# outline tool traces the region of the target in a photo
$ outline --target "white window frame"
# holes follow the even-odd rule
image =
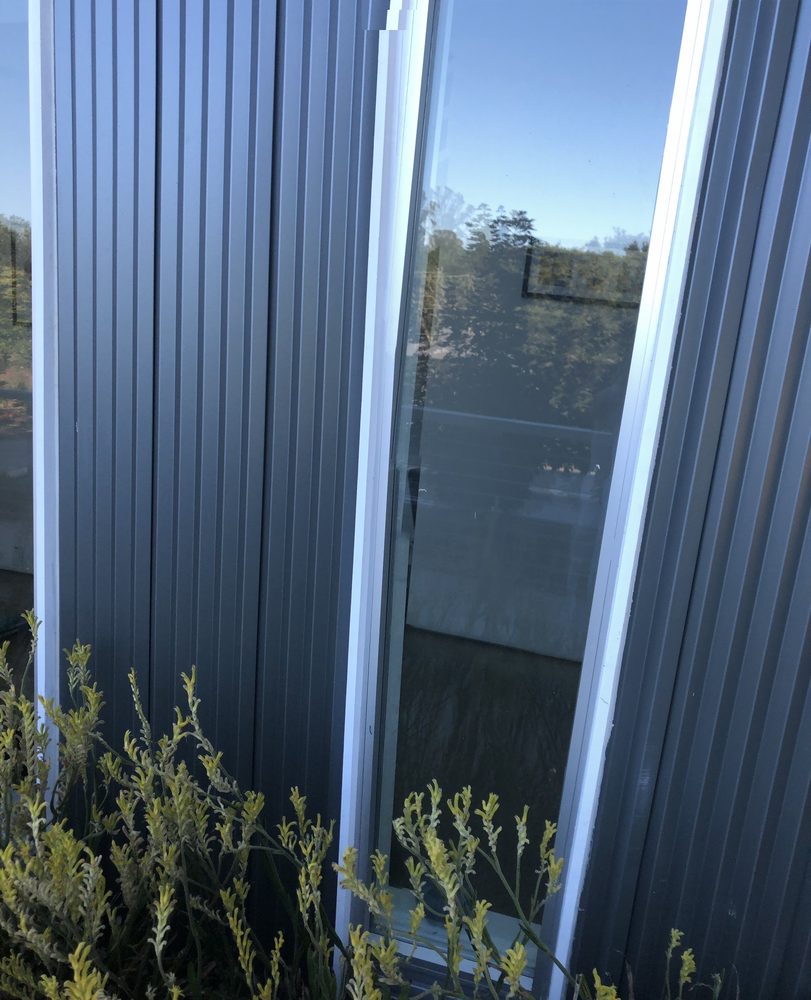
[[[33,436],[34,585],[34,607],[41,621],[35,666],[35,686],[38,696],[59,700],[59,534],[57,302],[55,113],[52,4],[43,0],[28,0],[29,107],[31,194],[32,288],[32,400]],[[52,781],[56,775],[57,741],[53,732],[49,752]],[[47,722],[40,708],[40,722]]]
[[[658,445],[726,39],[731,0],[688,0],[654,213],[646,273],[606,515],[559,822],[558,850],[567,858],[565,884],[544,934],[564,963],[570,958],[596,814],[655,460]],[[355,845],[363,858],[370,849],[381,635],[384,605],[392,433],[400,320],[403,300],[430,15],[435,0],[392,0],[386,29],[380,33],[364,353],[348,659],[339,850]],[[336,927],[345,936],[350,919],[359,917],[347,892],[340,891]],[[549,997],[563,996],[566,983],[556,969],[551,979]]]
[[[380,630],[388,527],[389,466],[400,317],[413,192],[430,8],[434,0],[391,0],[385,29],[379,32],[362,391],[349,634],[339,844],[342,855],[347,845],[356,845],[363,856],[369,853]],[[349,892],[339,891],[336,920],[337,929],[345,938],[354,907]]]

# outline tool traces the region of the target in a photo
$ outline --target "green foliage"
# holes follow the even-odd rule
[[[31,225],[23,219],[0,217],[0,393],[0,435],[13,435],[31,431],[30,389],[31,385]],[[6,482],[3,489],[13,489],[14,482]]]
[[[593,972],[593,983],[567,969],[540,937],[538,925],[547,901],[560,889],[563,861],[554,850],[555,825],[548,822],[534,846],[528,831],[528,809],[513,817],[516,852],[515,873],[506,873],[499,859],[499,798],[492,794],[475,808],[469,786],[445,800],[437,783],[407,797],[393,830],[404,851],[412,901],[407,927],[395,924],[395,905],[386,856],[376,851],[370,859],[370,879],[359,873],[357,852],[350,848],[336,868],[341,885],[365,905],[370,924],[351,927],[347,945],[338,940],[321,898],[334,826],[308,816],[306,798],[295,788],[291,792],[292,818],[283,818],[272,835],[262,821],[263,796],[239,788],[201,727],[195,673],[184,675],[185,707],[177,708],[171,733],[155,738],[143,708],[135,675],[129,677],[139,730],[125,735],[121,752],[106,745],[102,730],[103,698],[89,672],[90,648],[77,643],[67,654],[68,706],[42,700],[41,716],[15,683],[7,662],[7,643],[0,646],[0,997],[12,1000],[206,1000],[217,997],[257,1000],[304,996],[326,1000],[345,994],[353,1000],[386,1000],[398,996],[527,998],[533,948],[542,952],[561,970],[578,1000],[617,1000],[617,991]],[[279,931],[270,943],[261,939],[251,922],[250,891],[261,865],[288,917],[289,943]],[[477,894],[476,871],[481,864],[493,871],[512,905],[517,933],[508,945],[497,945],[490,921],[491,903]],[[682,1000],[697,968],[691,948],[681,949],[682,932],[673,930],[666,955],[666,997],[674,977]],[[419,948],[433,950],[445,975],[420,994],[412,990],[408,963]],[[49,767],[49,726],[59,733],[59,773],[52,777]],[[528,893],[520,888],[523,855],[533,858],[534,881]],[[33,636],[27,670],[31,668],[39,623],[31,612],[25,616]],[[445,928],[442,943],[425,929],[429,921]],[[722,983],[717,976],[710,991],[717,1000]]]
[[[558,968],[568,982],[573,1000],[620,1000],[616,987],[603,982],[596,968],[591,981],[567,968],[540,935],[539,925],[546,903],[560,890],[564,859],[554,851],[555,824],[546,821],[539,842],[533,846],[528,835],[528,807],[513,818],[516,844],[515,872],[506,872],[499,858],[499,839],[504,831],[498,820],[499,797],[492,793],[474,810],[469,786],[443,801],[443,791],[434,780],[424,793],[412,793],[406,798],[402,814],[394,820],[394,834],[407,855],[406,867],[413,901],[407,932],[395,924],[393,898],[389,883],[388,859],[377,852],[371,859],[372,880],[366,883],[358,874],[357,852],[351,847],[336,867],[342,886],[363,902],[371,917],[374,937],[361,926],[351,927],[351,976],[347,988],[353,1000],[381,1000],[382,990],[401,990],[408,986],[408,964],[418,947],[434,952],[445,975],[419,993],[409,992],[412,999],[439,997],[531,1000],[528,986],[534,973],[529,950],[533,946]],[[499,947],[490,920],[491,903],[477,895],[476,872],[480,863],[493,871],[509,899],[517,927],[511,943]],[[692,948],[681,950],[677,997],[682,1000],[696,970]],[[522,903],[521,859],[526,850],[534,853],[534,879],[528,904]],[[672,961],[682,944],[682,931],[672,930],[666,957],[664,994],[671,999]],[[444,924],[444,944],[424,931],[426,916]],[[719,997],[723,980],[716,974],[711,985],[704,986],[714,1000]]]
[[[433,781],[425,793],[413,793],[405,800],[403,813],[393,821],[396,838],[409,855],[406,864],[414,906],[410,914],[409,942],[412,956],[417,946],[435,951],[447,973],[442,983],[436,982],[423,993],[463,997],[470,994],[462,977],[462,961],[466,954],[471,969],[473,998],[485,993],[492,997],[530,997],[524,979],[532,976],[526,945],[531,944],[545,953],[564,974],[579,997],[591,999],[590,988],[563,965],[539,936],[537,925],[547,901],[559,890],[563,859],[556,856],[553,845],[555,825],[548,822],[536,851],[535,879],[528,907],[520,902],[520,859],[529,844],[527,833],[527,809],[514,818],[518,854],[513,878],[504,872],[497,852],[502,828],[498,823],[499,798],[493,793],[474,810],[469,786],[444,802],[441,788]],[[351,988],[355,996],[369,979],[368,963],[376,964],[376,980],[392,987],[406,982],[397,943],[404,936],[395,926],[386,857],[377,854],[372,857],[373,881],[367,884],[358,877],[356,851],[349,849],[337,869],[343,886],[364,902],[374,920],[380,941],[365,950],[359,963],[357,946],[353,952]],[[510,900],[517,920],[517,935],[507,948],[498,948],[488,922],[491,903],[477,896],[475,883],[476,867],[481,862],[492,868]],[[439,948],[434,939],[421,932],[426,914],[445,923],[445,946]],[[451,820],[452,834],[443,837],[445,807]],[[361,928],[353,928],[353,941],[360,938]],[[433,901],[442,899],[441,910]]]
[[[19,218],[7,218],[0,216],[0,372],[11,366],[30,368],[31,354],[31,234],[30,224]]]
[[[125,735],[122,753],[106,745],[102,733],[103,699],[89,672],[90,648],[77,643],[67,655],[68,706],[42,701],[42,713],[59,734],[59,775],[49,787],[48,726],[37,719],[36,707],[17,689],[6,662],[6,646],[0,647],[0,932],[0,994],[21,1000],[40,998],[248,997],[260,1000],[299,990],[303,982],[320,995],[335,994],[331,963],[334,933],[321,906],[320,883],[333,830],[306,818],[304,797],[294,794],[295,821],[281,824],[283,841],[269,834],[261,822],[263,796],[240,790],[201,728],[194,670],[184,678],[186,706],[177,710],[172,732],[155,740],[143,709],[135,675],[129,677],[140,730]],[[297,944],[283,963],[281,934],[266,954],[248,919],[251,865],[264,866],[290,916]],[[283,888],[280,864],[298,881],[298,910]],[[80,835],[70,820],[78,814],[87,818]],[[30,616],[33,652],[38,623]]]
[[[523,212],[494,211],[483,205],[463,223],[447,229],[436,223],[443,210],[429,201],[423,221],[423,245],[416,259],[410,312],[419,328],[415,373],[415,401],[426,406],[591,429],[619,416],[617,385],[623,384],[631,356],[648,247],[632,239],[577,249],[545,243],[535,235],[532,220]],[[574,447],[567,459],[587,468],[588,454]],[[554,464],[563,457],[559,447],[542,457]]]

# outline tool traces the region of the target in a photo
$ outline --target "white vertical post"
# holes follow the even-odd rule
[[[368,841],[380,629],[384,583],[389,465],[399,325],[412,198],[430,0],[391,0],[386,27],[379,36],[362,394],[358,451],[358,476],[350,614],[339,849],[352,845],[364,850]],[[337,931],[345,936],[350,918],[350,893],[338,892]]]
[[[53,37],[53,12],[50,0],[29,0],[28,11],[31,195],[32,286],[33,468],[34,542],[34,582],[35,610],[42,620],[36,660],[35,681],[37,694],[47,698],[59,698],[59,612],[58,589],[59,563],[58,536],[59,487],[58,478],[58,409],[56,283],[56,205]],[[55,773],[56,746],[54,742],[51,747],[52,777]]]

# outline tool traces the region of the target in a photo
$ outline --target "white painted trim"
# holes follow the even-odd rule
[[[33,428],[34,580],[35,609],[43,623],[40,629],[35,669],[36,692],[43,697],[59,698],[58,508],[58,412],[56,282],[56,186],[52,7],[48,0],[29,0],[28,11],[31,192]],[[56,773],[56,739],[51,744],[52,778]]]
[[[373,159],[362,395],[358,449],[358,475],[350,616],[339,845],[341,854],[348,845],[357,846],[363,857],[369,842],[374,732],[387,528],[388,481],[399,326],[412,197],[430,0],[391,0],[385,29],[380,32]],[[351,896],[339,890],[336,919],[338,933],[345,937],[350,919]]]
[[[564,792],[558,841],[568,860],[555,939],[555,953],[566,962],[571,953],[597,808],[606,750],[613,719],[616,694],[656,454],[678,328],[705,161],[725,47],[731,0],[689,0],[666,138],[628,388],[612,480],[583,667],[587,696],[581,687]],[[563,997],[565,983],[559,971],[553,972],[549,997]]]

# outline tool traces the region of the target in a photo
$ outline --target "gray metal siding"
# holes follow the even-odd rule
[[[357,8],[327,2],[311,5],[292,4],[279,38],[276,119],[280,159],[274,185],[273,251],[278,264],[272,280],[272,321],[275,357],[268,424],[270,460],[265,469],[264,535],[268,543],[261,575],[260,659],[265,665],[257,690],[255,764],[257,782],[277,801],[296,783],[319,803],[327,798],[331,815],[338,816],[351,549],[360,394],[369,200],[357,181],[371,166],[372,107],[374,98],[374,65],[360,43]],[[347,447],[346,426],[354,428]],[[379,16],[381,4],[369,13]]]
[[[63,646],[79,636],[95,645],[97,672],[105,688],[108,715],[121,729],[131,723],[127,671],[135,663],[148,680],[150,665],[150,598],[152,507],[152,422],[154,213],[156,54],[155,4],[133,0],[116,4],[54,3],[56,121],[60,454],[60,585]]]
[[[734,14],[677,353],[646,532],[576,949],[577,961],[621,973],[624,955],[632,962],[638,995],[660,984],[664,948],[670,926],[680,926],[702,960],[701,973],[736,965],[744,998],[805,997],[811,994],[811,686],[811,459],[811,361],[808,336],[811,325],[811,162],[811,3],[739,3]]]
[[[58,214],[62,645],[77,636],[95,646],[96,674],[107,695],[106,717],[116,738],[132,722],[126,673],[135,664],[154,723],[165,728],[180,692],[179,673],[197,663],[206,724],[240,778],[267,791],[276,814],[291,783],[300,782],[322,810],[337,809],[346,630],[360,388],[376,34],[385,5],[378,0],[238,3],[171,0],[54,0]]]

